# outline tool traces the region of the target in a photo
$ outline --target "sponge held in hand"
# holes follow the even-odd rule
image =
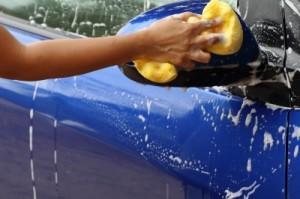
[[[219,18],[223,21],[221,25],[204,32],[201,34],[218,33],[224,33],[224,40],[207,48],[206,50],[217,55],[230,55],[235,53],[239,51],[242,45],[243,41],[243,30],[240,22],[238,17],[230,5],[220,0],[211,0],[204,9],[202,15],[201,19],[196,17],[192,17],[186,22],[191,23],[195,23],[201,20],[206,19],[212,19]],[[174,80],[179,75],[175,66],[169,63],[162,63],[144,59],[142,60],[135,60],[134,63],[139,73],[145,78],[153,82],[162,84],[170,82]]]

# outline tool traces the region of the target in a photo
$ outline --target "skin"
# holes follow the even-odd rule
[[[33,43],[28,45],[24,45],[17,41],[4,27],[0,27],[0,77],[4,78],[31,81],[71,76],[78,75],[114,65],[120,65],[135,59],[146,58],[163,62],[169,62],[177,66],[182,69],[189,70],[194,67],[194,61],[205,63],[209,62],[211,55],[203,50],[209,46],[214,44],[222,39],[220,35],[210,34],[212,35],[198,36],[204,31],[220,24],[220,20],[203,21],[193,24],[189,24],[185,22],[190,16],[201,17],[192,13],[184,13],[166,18],[152,25],[146,29],[129,35],[94,38],[54,40],[44,41]]]

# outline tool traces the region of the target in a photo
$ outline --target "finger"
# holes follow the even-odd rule
[[[172,15],[171,17],[175,19],[180,19],[178,20],[186,21],[191,17],[195,17],[199,18],[202,16],[191,12],[184,12],[184,13]]]
[[[211,20],[204,19],[206,20],[202,19],[198,22],[189,24],[193,27],[193,28],[197,30],[197,33],[200,33],[204,31],[205,30],[210,29],[214,27],[216,27],[222,24],[222,22],[223,22],[221,18],[216,18],[214,19],[209,19]]]
[[[191,51],[189,55],[190,59],[197,62],[204,63],[209,63],[209,62],[211,58],[211,54],[203,51],[201,50],[194,51],[196,50],[192,51]]]
[[[195,38],[194,42],[193,42],[195,47],[201,48],[203,49],[213,45],[219,42],[223,42],[225,40],[224,35],[225,34],[219,33],[210,33],[212,34],[202,35]]]
[[[186,61],[182,64],[181,68],[186,71],[190,71],[194,69],[196,64],[195,63],[194,61]]]

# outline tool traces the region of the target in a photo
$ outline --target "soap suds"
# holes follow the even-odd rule
[[[263,147],[264,151],[268,149],[268,147],[271,151],[272,145],[273,147],[274,141],[272,136],[269,132],[265,132],[264,135],[264,149]]]
[[[294,125],[293,128],[294,126],[294,132],[292,134],[292,138],[294,138],[298,140],[299,142],[300,138],[300,127]]]
[[[146,104],[147,108],[147,112],[149,116],[150,115],[152,102],[151,100],[147,99]]]
[[[285,143],[285,129],[287,129],[283,126],[281,126],[278,128],[278,132],[282,134],[282,143]]]
[[[171,117],[171,109],[168,110],[167,120],[169,120]]]
[[[285,131],[285,127],[284,126],[280,126],[278,129],[279,134],[280,133],[284,133]]]
[[[179,164],[183,163],[182,162],[182,159],[178,157],[174,157],[173,155],[170,155],[169,158],[171,160],[178,163]]]
[[[252,161],[250,157],[247,162],[247,167],[246,168],[248,172],[251,172],[252,170]]]
[[[252,131],[253,136],[255,136],[258,130],[258,118],[256,115],[255,119],[255,123]]]
[[[245,126],[248,127],[249,127],[250,124],[252,120],[252,114],[256,113],[256,110],[255,109],[251,109],[251,112],[248,114],[247,114],[245,122]]]
[[[240,121],[240,117],[243,110],[246,106],[250,106],[254,104],[255,103],[249,100],[245,99],[244,99],[242,103],[241,108],[239,110],[236,115],[233,115],[231,110],[230,110],[228,115],[228,119],[231,119],[235,126],[237,126],[238,125]]]
[[[32,103],[33,103],[32,107],[29,112],[30,121],[29,132],[29,143],[30,161],[30,165],[31,179],[32,183],[33,199],[36,199],[37,197],[36,185],[35,178],[34,159],[33,142],[33,132],[34,128],[33,127],[34,111],[33,106],[34,108],[34,103],[36,99],[38,89],[39,85],[38,81],[37,83],[36,81],[32,97]]]
[[[149,136],[150,135],[146,134],[145,137],[144,141],[147,142],[148,142]]]
[[[251,185],[247,187],[243,187],[239,189],[239,190],[235,192],[231,192],[231,191],[227,189],[228,190],[225,190],[226,195],[225,198],[228,199],[234,199],[238,198],[249,199],[249,198],[256,190],[256,189],[260,187],[260,184],[257,184],[256,180],[255,182],[251,184]]]
[[[300,16],[300,12],[299,11],[292,1],[288,0],[285,0],[286,4],[299,16]]]
[[[138,118],[144,123],[146,120],[144,116],[143,115],[139,115]]]
[[[299,153],[299,146],[297,145],[294,150],[294,158],[297,158]]]

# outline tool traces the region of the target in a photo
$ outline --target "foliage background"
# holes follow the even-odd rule
[[[33,24],[37,24],[62,30],[76,33],[92,37],[107,35],[113,35],[129,20],[140,13],[147,10],[160,5],[171,2],[176,0],[20,0],[0,0],[0,11],[29,21]]]

